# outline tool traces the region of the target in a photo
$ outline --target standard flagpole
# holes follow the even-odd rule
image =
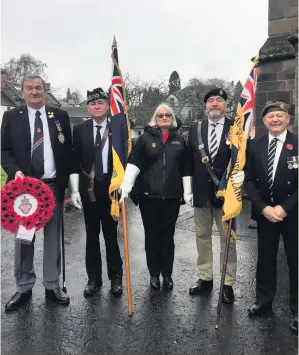
[[[226,238],[226,242],[225,249],[224,258],[222,268],[221,280],[219,296],[218,301],[217,313],[215,329],[218,330],[219,328],[219,322],[221,313],[222,297],[223,289],[224,285],[228,259],[229,250],[229,246],[230,242],[232,225],[232,219],[230,219],[229,222]]]
[[[126,279],[127,292],[128,302],[128,311],[130,316],[132,316],[133,312],[132,300],[131,281],[130,272],[129,249],[126,213],[126,207],[124,201],[121,206],[122,214],[123,233],[124,243],[124,255],[125,259]],[[111,55],[114,66],[116,67],[121,81],[122,89],[123,93],[124,113],[127,124],[128,132],[127,142],[125,142],[125,146],[126,154],[125,163],[131,151],[132,145],[131,138],[130,123],[128,117],[126,97],[126,92],[123,78],[118,64],[118,60],[114,56],[114,49],[118,50],[117,49],[117,42],[114,36],[112,47],[112,51]],[[117,200],[116,192],[115,194],[114,199]],[[124,168],[125,171],[125,165]]]
[[[128,308],[129,316],[132,316],[133,314],[132,296],[131,285],[130,267],[129,252],[129,247],[127,229],[126,210],[126,206],[124,201],[121,206],[122,214],[122,225],[123,229],[124,247],[125,264],[126,276],[127,293],[128,301]]]

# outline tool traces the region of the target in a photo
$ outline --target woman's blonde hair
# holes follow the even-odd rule
[[[177,127],[177,123],[173,109],[167,104],[165,103],[160,103],[162,104],[158,105],[148,125],[152,127],[157,125],[157,121],[156,117],[160,109],[163,108],[167,110],[172,116],[172,127]]]

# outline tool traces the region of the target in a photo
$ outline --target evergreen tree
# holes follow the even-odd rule
[[[179,74],[178,75],[177,71],[173,71],[171,75],[170,74],[169,83],[169,93],[173,93],[178,91],[181,90],[181,84]]]

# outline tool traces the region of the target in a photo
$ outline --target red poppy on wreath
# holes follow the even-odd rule
[[[1,224],[3,228],[14,233],[17,232],[21,224],[28,230],[33,228],[37,231],[44,227],[47,222],[51,219],[55,205],[55,199],[52,191],[48,185],[37,179],[29,177],[25,177],[22,179],[16,179],[3,186],[1,190]]]
[[[286,146],[286,150],[287,149],[291,151],[293,150],[293,145],[291,144],[287,144]]]

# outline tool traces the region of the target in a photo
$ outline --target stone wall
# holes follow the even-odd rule
[[[288,106],[289,112],[291,116],[291,125],[298,127],[298,51],[297,43],[298,41],[298,0],[269,0],[269,14],[268,18],[269,22],[268,31],[269,36],[267,40],[260,50],[259,73],[255,100],[256,134],[258,136],[262,135],[265,131],[262,120],[261,111],[267,101],[284,101]]]

